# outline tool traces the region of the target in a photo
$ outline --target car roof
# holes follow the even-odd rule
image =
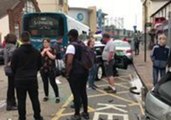
[[[114,43],[125,43],[130,44],[126,41],[120,40],[114,40]]]
[[[95,41],[95,45],[93,46],[97,47],[101,47],[106,46],[99,41]]]

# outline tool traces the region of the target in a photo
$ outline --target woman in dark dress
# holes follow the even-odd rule
[[[50,40],[49,38],[45,38],[43,41],[43,49],[42,47],[41,52],[42,58],[43,66],[42,66],[40,71],[43,82],[44,88],[45,96],[43,100],[44,101],[48,101],[49,97],[49,80],[50,82],[50,83],[54,91],[56,99],[56,103],[59,103],[60,101],[59,96],[58,87],[55,81],[55,64],[56,54],[55,50],[51,47],[50,46]]]

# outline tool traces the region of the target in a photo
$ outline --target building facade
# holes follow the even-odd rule
[[[143,14],[141,15],[143,15],[142,19],[143,17],[142,23],[143,21],[143,29],[145,25],[145,23],[147,23],[151,22],[151,15],[154,13],[160,8],[164,5],[169,1],[171,0],[141,0],[142,2],[143,8],[142,12],[143,10]]]
[[[99,29],[102,31],[102,26],[104,26],[105,22],[104,24],[105,16],[108,14],[103,13],[102,10],[97,10],[95,6],[91,6],[93,7],[83,8],[77,8],[73,7],[69,8],[69,10],[68,15],[72,17],[80,22],[82,22],[84,24],[88,25],[90,28],[92,33],[96,33]]]
[[[4,36],[9,33],[15,33],[18,37],[21,32],[22,26],[22,16],[26,13],[40,12],[40,10],[36,1],[36,0],[5,0],[1,0],[0,3],[0,40],[2,41],[4,40]]]
[[[44,12],[61,12],[68,13],[68,0],[37,0],[38,3],[41,11]]]

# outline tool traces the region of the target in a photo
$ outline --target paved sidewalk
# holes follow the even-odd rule
[[[148,90],[152,88],[153,87],[152,80],[152,63],[150,57],[150,50],[147,50],[147,58],[145,63],[144,60],[144,52],[145,51],[141,50],[139,55],[135,56],[134,57],[134,65],[138,73],[144,84],[147,88]]]

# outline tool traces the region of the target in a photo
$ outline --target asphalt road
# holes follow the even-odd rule
[[[131,66],[126,70],[119,70],[119,77],[115,77],[117,92],[117,94],[109,94],[104,91],[103,88],[108,86],[106,79],[104,78],[101,80],[96,82],[96,84],[99,88],[96,90],[94,90],[87,88],[88,94],[89,106],[90,120],[139,120],[139,119],[144,113],[142,105],[141,97],[141,93],[140,95],[136,95],[132,94],[129,90],[131,86],[137,86],[138,90],[137,89],[138,93],[140,91],[142,86],[140,81],[138,77],[135,72],[134,68]],[[72,97],[68,83],[65,79],[66,78],[61,77],[57,78],[63,83],[59,84],[58,83],[61,102],[58,104],[55,103],[55,99],[54,94],[51,87],[50,88],[50,100],[46,102],[43,102],[42,100],[44,96],[43,88],[42,83],[40,76],[39,77],[39,97],[41,104],[42,116],[43,116],[45,120],[69,120],[70,116],[71,115],[72,115],[74,111],[70,106],[72,103],[73,98]],[[0,81],[0,120],[16,120],[18,119],[18,115],[17,111],[6,111],[6,102],[5,104],[7,85],[7,79],[4,74],[3,70],[3,66],[0,66],[0,76],[1,74]],[[30,100],[27,96],[27,120],[33,120],[33,114]]]

